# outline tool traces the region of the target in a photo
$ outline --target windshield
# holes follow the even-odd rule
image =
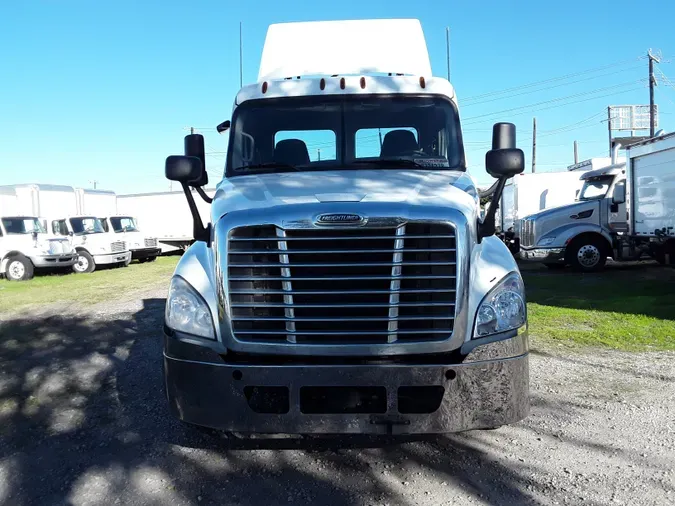
[[[228,151],[227,177],[266,172],[349,169],[360,168],[395,168],[402,167],[465,170],[458,116],[455,106],[447,99],[439,96],[381,96],[293,97],[246,102],[238,107],[233,118]]]
[[[113,229],[116,233],[125,232],[134,232],[138,231],[134,219],[130,217],[111,217],[110,219]]]
[[[94,217],[87,217],[85,218],[70,218],[70,223],[73,230],[74,235],[84,235],[98,233],[104,233],[104,229],[99,219]]]
[[[601,176],[586,180],[580,193],[578,200],[582,201],[587,200],[591,200],[604,198],[614,179],[614,176]]]
[[[30,234],[34,232],[41,233],[47,233],[41,222],[37,218],[27,217],[9,217],[7,218],[2,218],[2,224],[7,234]]]

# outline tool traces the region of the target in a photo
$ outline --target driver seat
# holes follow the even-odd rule
[[[408,130],[392,130],[386,134],[383,140],[380,156],[382,158],[388,158],[401,156],[407,153],[419,150],[419,146],[415,137],[414,133]]]

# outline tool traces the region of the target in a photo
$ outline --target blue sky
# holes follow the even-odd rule
[[[223,169],[225,140],[215,132],[215,125],[229,117],[239,82],[239,21],[244,27],[244,82],[254,82],[268,24],[288,21],[414,17],[422,21],[435,75],[446,76],[445,26],[451,26],[452,81],[458,94],[470,171],[483,185],[491,182],[482,169],[485,150],[489,148],[491,123],[512,120],[519,127],[518,145],[525,151],[530,168],[532,117],[537,117],[539,135],[537,158],[539,171],[562,169],[572,161],[573,139],[579,140],[580,159],[607,155],[607,125],[601,121],[609,104],[648,103],[647,61],[637,59],[649,49],[661,50],[665,61],[657,67],[675,83],[675,34],[672,29],[675,2],[660,2],[656,16],[634,11],[638,4],[626,1],[437,1],[261,1],[256,2],[155,0],[94,2],[83,0],[25,1],[4,4],[0,21],[0,185],[27,182],[58,183],[87,187],[96,179],[99,187],[123,193],[169,190],[169,183],[162,177],[165,156],[181,152],[185,127],[194,126],[206,135],[209,172],[214,183]],[[663,129],[675,130],[675,89],[658,76],[660,84],[656,92]],[[518,87],[507,94],[494,92]]]

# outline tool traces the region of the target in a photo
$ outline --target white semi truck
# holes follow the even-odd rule
[[[91,272],[95,269],[96,265],[106,265],[113,264],[122,265],[127,264],[131,255],[124,240],[111,240],[110,236],[106,234],[100,221],[96,215],[84,215],[79,212],[77,194],[76,189],[70,186],[43,184],[24,184],[13,186],[20,204],[31,209],[30,215],[38,217],[51,238],[68,239],[77,253],[77,260],[71,267],[76,273]]]
[[[508,181],[504,188],[497,212],[497,220],[498,234],[506,243],[514,254],[518,252],[519,239],[515,231],[515,226],[518,220],[539,211],[574,202],[581,189],[583,182],[580,178],[584,171],[556,171],[558,172],[524,173],[520,174]]]
[[[78,205],[78,214],[83,215],[90,215],[98,217],[105,232],[114,240],[124,240],[131,254],[128,261],[137,260],[141,262],[154,261],[161,252],[158,243],[157,238],[147,235],[145,230],[141,230],[137,225],[135,216],[130,214],[118,213],[118,196],[112,191],[93,189],[87,189],[77,188],[76,192]],[[163,214],[163,210],[155,207],[154,212],[158,215]]]
[[[609,256],[616,261],[635,260],[648,255],[663,264],[675,264],[675,134],[668,134],[626,146],[626,163],[614,163],[585,173],[582,177],[584,184],[577,203],[540,212],[527,217],[519,222],[520,255],[523,260],[543,263],[552,268],[559,268],[569,265],[580,271],[597,271],[603,268]]]
[[[18,198],[14,187],[0,187],[0,275],[4,275],[9,280],[18,281],[32,279],[35,270],[50,268],[70,268],[76,261],[77,255],[67,239],[62,240],[49,238],[43,222],[33,215],[31,206],[22,206]]]
[[[202,135],[187,135],[184,155],[166,158],[166,178],[181,183],[193,218],[193,243],[181,257],[170,283],[164,325],[164,378],[170,411],[186,423],[229,431],[266,433],[438,433],[497,427],[523,419],[529,412],[527,316],[523,283],[516,261],[495,233],[495,205],[480,220],[476,183],[467,173],[455,90],[446,79],[433,77],[421,25],[417,20],[371,20],[359,21],[294,23],[269,26],[257,82],[243,87],[235,97],[231,120],[218,125],[221,132],[229,128],[228,159],[204,226],[191,188],[201,189],[208,183]],[[515,125],[499,122],[493,129],[492,150],[486,154],[486,170],[500,181],[495,191],[497,202],[507,179],[523,171],[524,155],[515,145]]]

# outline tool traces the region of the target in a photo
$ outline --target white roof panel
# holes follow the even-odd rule
[[[274,24],[269,26],[262,55],[258,78],[258,82],[299,76],[344,75],[383,73],[397,73],[431,77],[431,66],[426,43],[420,22],[415,19],[380,19],[372,20],[324,21]]]

